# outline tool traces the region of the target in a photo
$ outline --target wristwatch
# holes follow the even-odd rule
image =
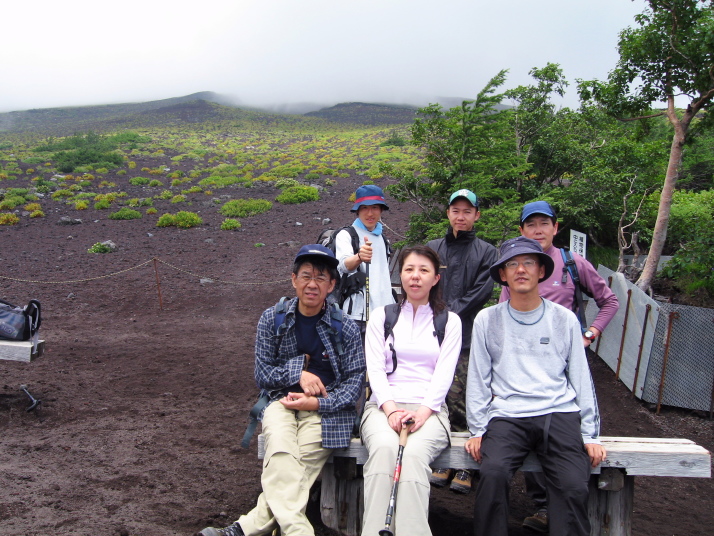
[[[596,335],[595,334],[592,330],[588,329],[583,333],[583,337],[591,341],[592,342],[596,339]]]

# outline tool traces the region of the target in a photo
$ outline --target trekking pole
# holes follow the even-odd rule
[[[365,262],[365,271],[366,275],[365,288],[365,321],[368,322],[369,320],[370,288],[369,284],[370,280],[370,262]],[[367,237],[365,237],[365,243],[368,247],[372,244],[369,242]]]
[[[406,444],[409,431],[414,421],[408,420],[403,426],[399,436],[399,444],[393,480],[393,485],[391,490],[384,528],[379,531],[379,536],[394,536],[390,528],[395,509],[398,488],[401,472],[402,461],[404,449]]]

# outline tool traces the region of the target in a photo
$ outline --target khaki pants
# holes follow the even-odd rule
[[[258,536],[271,534],[273,530],[279,526],[283,536],[314,536],[314,531],[305,514],[310,489],[333,450],[323,448],[321,444],[321,416],[315,411],[297,411],[286,409],[281,403],[276,401],[268,405],[264,413],[262,424],[262,431],[265,438],[265,452],[261,482],[263,491],[259,496],[256,507],[247,514],[240,517],[238,521],[246,536]]]
[[[433,414],[417,432],[409,434],[404,453],[393,524],[394,536],[431,536],[428,518],[430,489],[429,478],[431,471],[430,464],[449,444],[449,433],[448,410],[444,404],[440,413]],[[370,455],[364,467],[364,510],[362,536],[375,536],[384,526],[391,491],[398,448],[399,436],[388,424],[386,415],[372,402],[366,404],[361,427],[361,437]],[[419,404],[397,404],[401,408],[418,410]]]

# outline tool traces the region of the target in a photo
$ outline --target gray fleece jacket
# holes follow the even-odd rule
[[[584,443],[599,443],[599,414],[594,388],[582,342],[581,328],[574,312],[543,298],[542,305],[533,311],[523,313],[512,309],[507,301],[481,311],[474,321],[467,385],[466,408],[468,425],[472,437],[480,437],[485,433],[489,420],[495,417],[519,418],[537,416],[551,413],[581,411],[581,431]]]

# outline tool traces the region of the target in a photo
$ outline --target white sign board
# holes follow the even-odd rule
[[[586,256],[586,234],[576,231],[570,229],[570,251],[576,253],[585,259]]]

